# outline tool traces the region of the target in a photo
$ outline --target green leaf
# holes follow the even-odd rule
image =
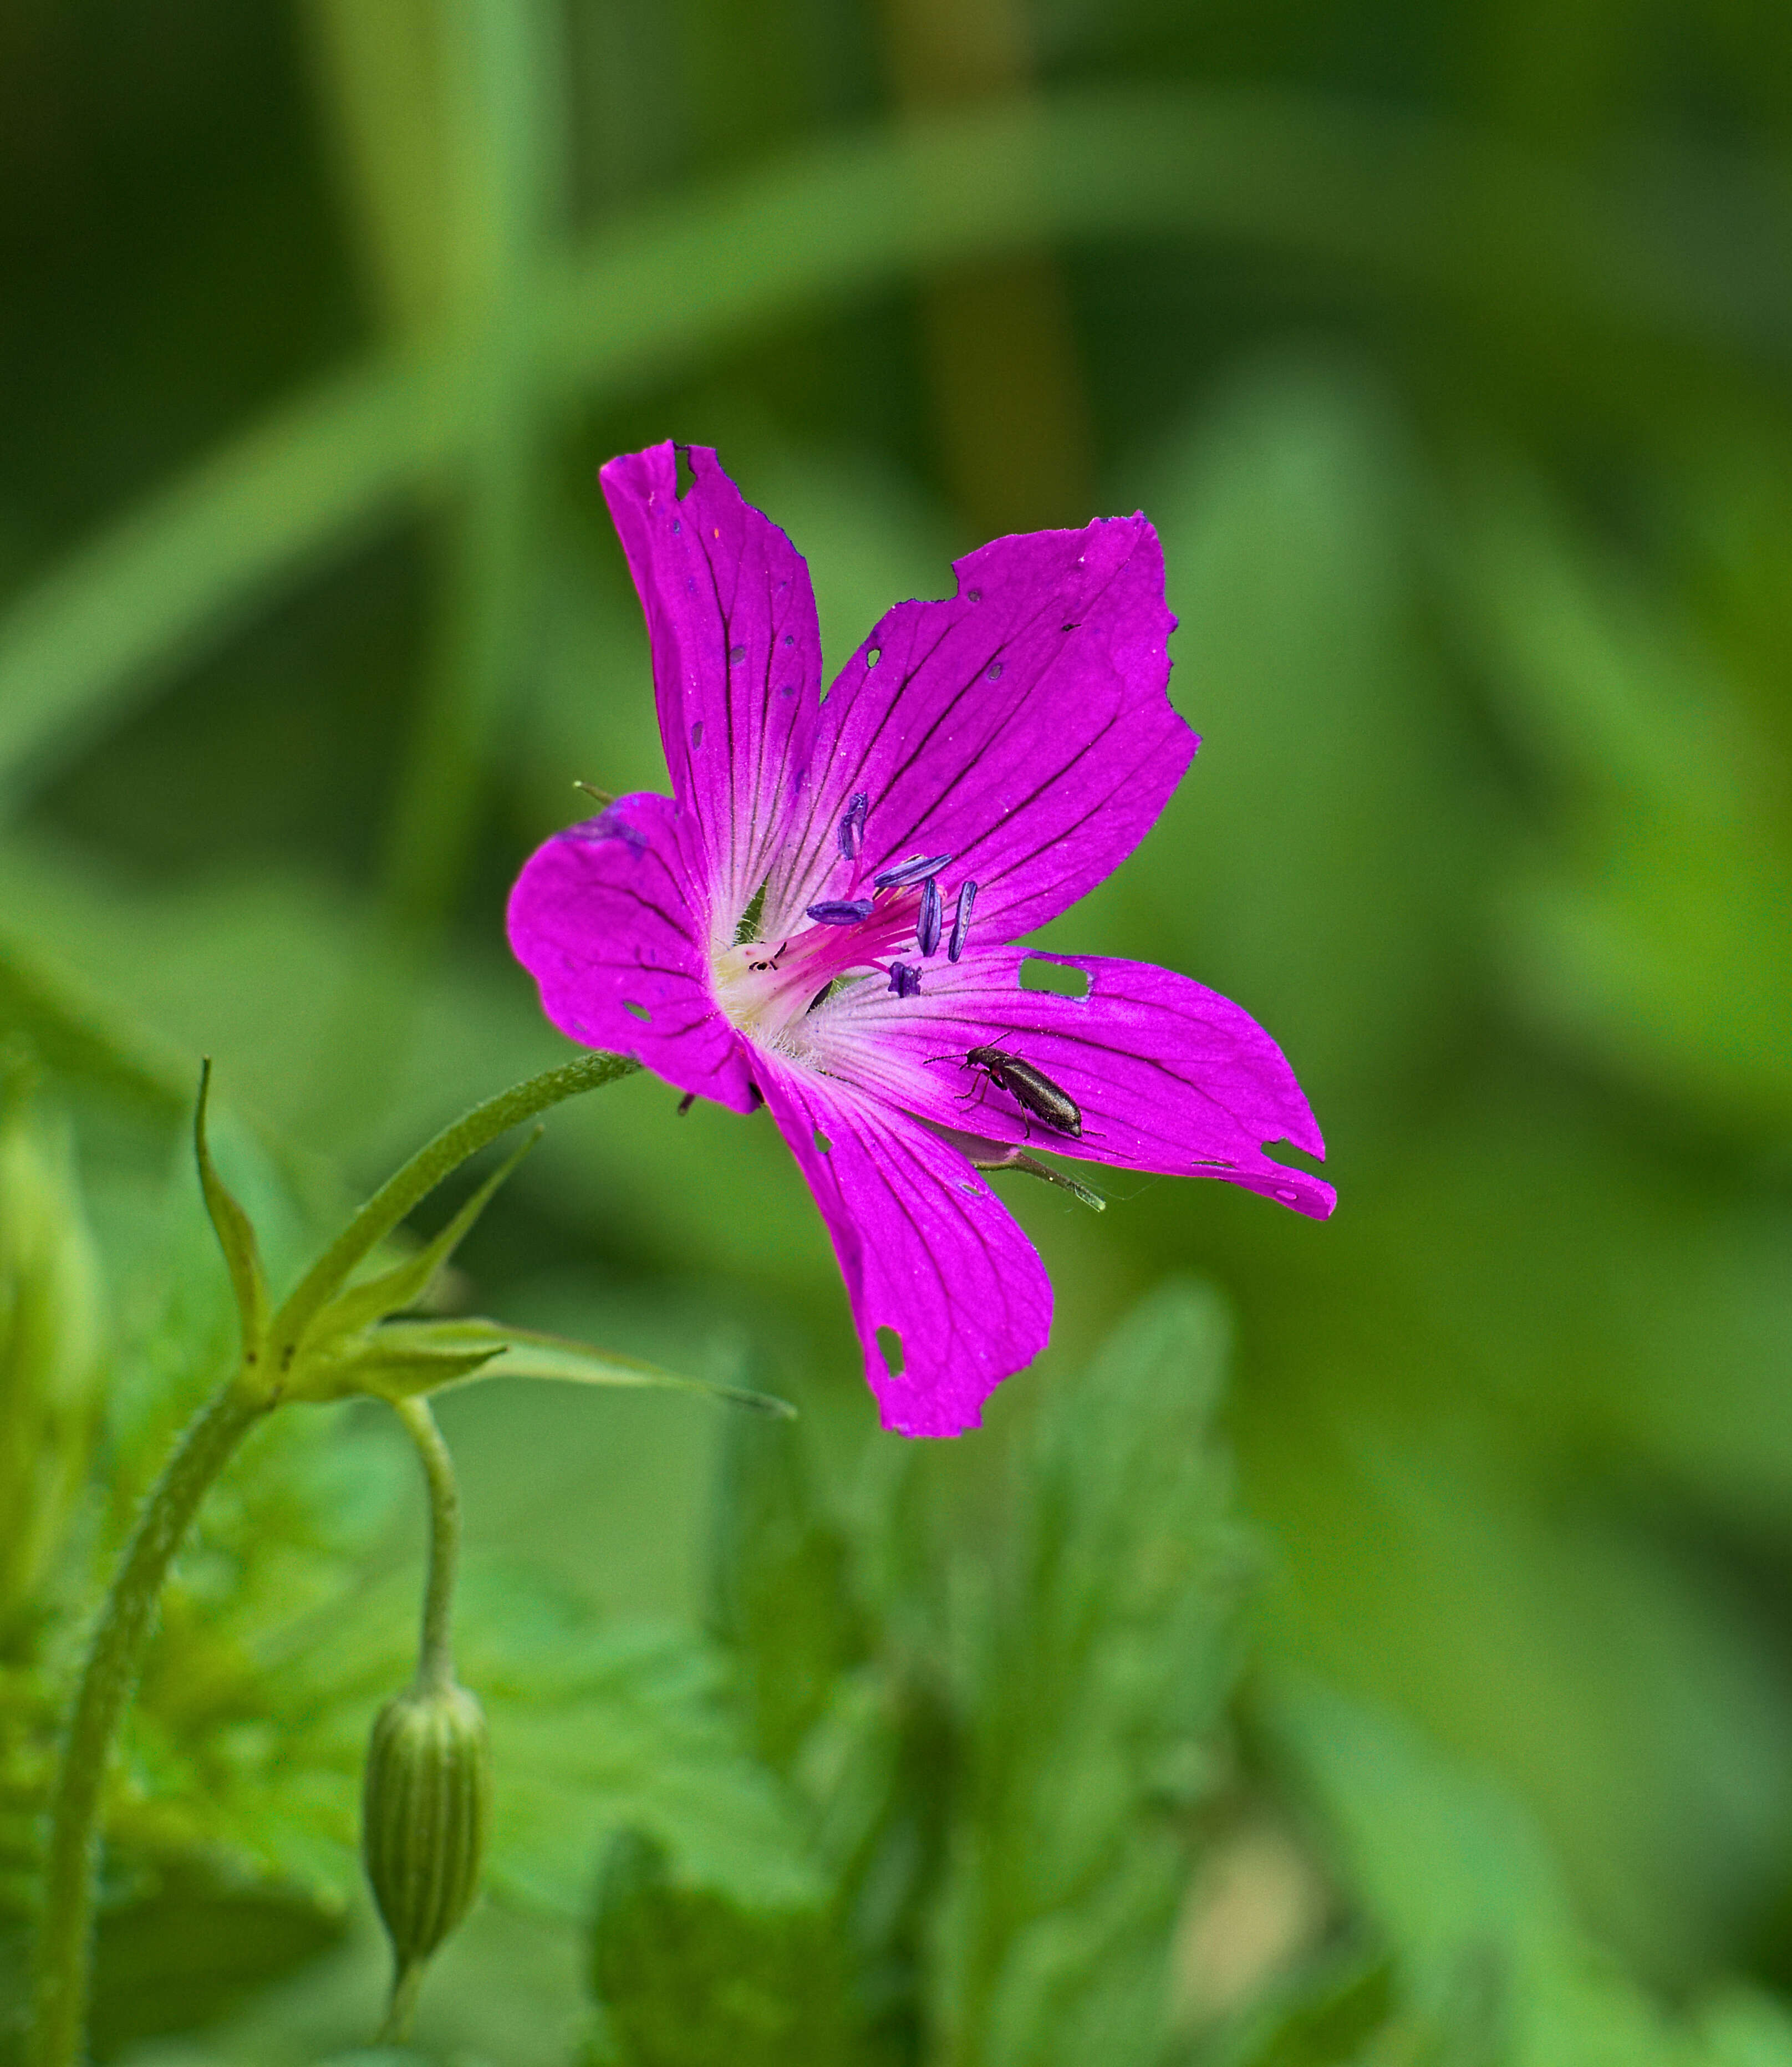
[[[757,1415],[729,1416],[723,1433],[710,1553],[710,1628],[733,1655],[758,1753],[774,1767],[786,1770],[831,1698],[837,1679],[863,1654],[863,1635],[847,1582],[848,1545],[819,1505],[799,1429]]]
[[[543,1130],[537,1126],[500,1164],[434,1237],[398,1265],[374,1277],[351,1285],[322,1309],[298,1346],[299,1366],[321,1345],[353,1334],[418,1304],[498,1191],[541,1138]]]
[[[266,1341],[269,1308],[266,1282],[256,1235],[247,1214],[217,1172],[209,1150],[206,1124],[212,1066],[209,1057],[203,1061],[193,1123],[194,1151],[208,1214],[228,1267],[240,1321],[242,1355],[247,1365],[258,1362]]]
[[[1236,1615],[1245,1567],[1230,1510],[1230,1477],[1211,1431],[1227,1353],[1229,1326],[1210,1293],[1176,1286],[1140,1307],[1087,1371],[1052,1388],[1025,1460],[1012,1564],[985,1611],[994,1624],[981,1694],[969,1717],[957,1870],[947,1891],[939,2014],[957,2057],[980,2067],[1038,2067],[1099,2058],[1115,2067],[1156,2061],[1166,2037],[1164,1972],[1170,1932],[1190,1866],[1175,1819],[1213,1784],[1212,1745],[1239,1662]]]
[[[591,1983],[602,2008],[602,2025],[588,2058],[597,2067],[839,2067],[866,2057],[848,1988],[847,1959],[833,1915],[823,1904],[748,1904],[725,1893],[674,1878],[664,1849],[636,1830],[624,1830],[612,1840],[603,1862],[591,1930]]]

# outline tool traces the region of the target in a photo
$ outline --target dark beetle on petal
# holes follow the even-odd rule
[[[968,1066],[985,1071],[990,1082],[1007,1091],[1033,1116],[1055,1131],[1079,1139],[1083,1132],[1081,1110],[1071,1097],[1036,1066],[991,1044],[970,1049],[964,1059]]]

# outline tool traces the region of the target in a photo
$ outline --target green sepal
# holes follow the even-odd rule
[[[538,1126],[471,1196],[445,1227],[426,1245],[391,1269],[348,1288],[326,1306],[314,1321],[299,1351],[302,1360],[313,1346],[340,1337],[347,1337],[418,1304],[501,1186],[541,1137],[543,1130]]]
[[[434,1324],[395,1322],[370,1329],[356,1340],[336,1340],[319,1351],[299,1358],[286,1387],[286,1398],[317,1404],[364,1395],[392,1401],[425,1395],[470,1377],[504,1350],[502,1344],[474,1350],[437,1345],[428,1335]]]
[[[194,1117],[194,1152],[208,1214],[228,1267],[240,1319],[244,1362],[251,1365],[258,1361],[266,1339],[269,1317],[267,1285],[254,1230],[245,1210],[224,1183],[213,1163],[208,1144],[207,1118],[212,1066],[209,1057],[204,1058]]]
[[[784,1399],[746,1387],[673,1373],[648,1362],[602,1350],[566,1338],[478,1318],[467,1318],[427,1324],[441,1339],[469,1351],[486,1346],[505,1352],[502,1361],[470,1375],[537,1379],[611,1387],[677,1390],[704,1394],[770,1415],[792,1419],[796,1410]]]
[[[390,1400],[417,1396],[483,1376],[541,1379],[603,1387],[677,1390],[703,1393],[766,1414],[788,1416],[794,1411],[783,1400],[745,1388],[671,1373],[648,1362],[599,1350],[571,1340],[477,1318],[394,1322],[366,1329],[356,1340],[332,1342],[321,1351],[300,1356],[288,1396],[317,1403],[363,1393]]]

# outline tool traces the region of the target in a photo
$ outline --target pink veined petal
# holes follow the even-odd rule
[[[812,783],[789,828],[793,845],[774,876],[766,908],[769,935],[788,931],[808,903],[845,894],[849,867],[838,855],[839,822],[855,794],[868,798],[860,879],[916,854],[952,855],[942,885],[949,894],[967,876],[979,883],[975,923],[984,938],[1002,941],[1046,922],[1113,871],[1153,824],[1199,744],[1168,702],[1167,638],[1175,623],[1164,603],[1162,553],[1152,526],[1140,517],[1095,522],[1084,529],[1002,538],[954,564],[959,593],[948,600],[903,603],[888,614],[837,679],[822,707]]]
[[[1322,1157],[1324,1145],[1306,1098],[1275,1042],[1242,1008],[1189,978],[1146,964],[1106,957],[1038,955],[1038,959],[1083,972],[1090,984],[1082,999],[1022,987],[1018,975],[1030,951],[994,947],[969,952],[956,966],[940,956],[924,964],[920,995],[899,999],[874,978],[839,993],[811,1016],[805,1028],[818,1066],[936,1123],[1057,1153],[1152,1172],[1221,1178],[1319,1219],[1330,1216],[1336,1200],[1331,1186],[1262,1152],[1278,1139]],[[1073,1138],[1046,1124],[964,1058],[981,1046],[996,1046],[1041,1070],[1080,1108],[1082,1135]]]
[[[758,1078],[777,1121],[814,1192],[835,1245],[863,1349],[866,1375],[887,1428],[911,1436],[949,1436],[979,1425],[981,1403],[1001,1380],[1031,1362],[1050,1335],[1052,1292],[1042,1265],[1022,1231],[963,1155],[903,1114],[778,1059],[761,1056]],[[902,1346],[901,1375],[891,1375],[876,1337],[880,1326],[894,1330]]]
[[[584,1046],[630,1054],[672,1083],[746,1113],[757,1104],[741,1038],[713,1004],[708,980],[709,961],[677,806],[656,794],[638,793],[620,798],[596,818],[553,836],[528,859],[512,891],[506,915],[510,942],[517,958],[538,981],[545,1015],[563,1032]]]
[[[660,729],[675,794],[693,814],[709,857],[707,937],[713,949],[731,943],[736,924],[786,842],[786,820],[799,806],[811,760],[821,675],[819,623],[807,566],[783,532],[745,502],[709,449],[686,449],[694,480],[681,499],[677,492],[677,449],[670,442],[609,461],[599,477],[647,616]]]

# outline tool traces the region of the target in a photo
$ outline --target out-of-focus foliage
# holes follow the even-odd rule
[[[816,1506],[791,1429],[739,1426],[718,1502],[718,1627],[765,1760],[786,1774],[816,1885],[806,1907],[749,1907],[669,1876],[663,1855],[632,1836],[618,1838],[604,1866],[593,1923],[593,1980],[602,2010],[592,2059],[629,2067],[795,2059],[825,2063],[938,2057],[972,2067],[1042,2067],[1099,2056],[1120,2067],[1160,2060],[1171,2038],[1168,1947],[1189,1876],[1192,1816],[1221,1783],[1217,1740],[1237,1666],[1236,1614],[1243,1570],[1210,1430],[1225,1344],[1213,1302],[1170,1292],[1138,1314],[1082,1377],[1063,1383],[1017,1446],[997,1529],[954,1501],[949,1455],[919,1450],[902,1460],[854,1533],[843,1533]]]
[[[460,1305],[730,1383],[745,1367],[805,1408],[802,1442],[701,1403],[526,1383],[476,1387],[443,1403],[466,1484],[471,1545],[463,1667],[492,1717],[498,1790],[491,1900],[445,1953],[425,2004],[426,2048],[530,2067],[588,2042],[589,1917],[601,1851],[619,1829],[640,1911],[838,1960],[847,2000],[833,2028],[872,2057],[1042,2059],[1148,2020],[1167,1936],[1176,2061],[1780,2062],[1792,1980],[1792,414],[1785,10],[1756,0],[304,0],[291,10],[23,1],[0,18],[0,1042],[22,1034],[43,1074],[0,1198],[0,1270],[60,1273],[30,1395],[61,1431],[0,1452],[0,2004],[15,1973],[55,1715],[108,1557],[174,1430],[233,1352],[230,1292],[184,1159],[198,1055],[217,1080],[214,1146],[260,1235],[277,1297],[347,1201],[473,1098],[563,1053],[501,944],[502,898],[530,843],[575,814],[575,778],[613,790],[662,782],[642,630],[591,483],[610,453],[668,434],[710,444],[811,558],[834,658],[990,529],[1144,506],[1164,533],[1174,690],[1205,745],[1141,851],[1050,942],[1163,961],[1237,997],[1283,1041],[1327,1132],[1343,1204],[1323,1228],[1220,1187],[1124,1187],[1101,1217],[1015,1188],[1058,1285],[1059,1342],[998,1399],[987,1433],[924,1460],[893,1454],[853,1376],[839,1281],[807,1196],[764,1119],[675,1106],[643,1077],[555,1116],[457,1257]],[[109,2057],[308,2063],[371,2028],[378,1948],[351,1874],[355,1768],[371,1709],[402,1677],[417,1517],[406,1465],[371,1408],[295,1409],[255,1439],[209,1509],[165,1616],[112,1803],[98,2037]],[[1222,1285],[1236,1316],[1237,1366],[1225,1409],[1256,1549],[1242,1625],[1221,1612],[1239,1576],[1197,1411],[1168,1379],[1076,1377],[1117,1315],[1168,1273]],[[1148,1568],[1129,1565],[1122,1526],[1189,1502],[1201,1521]],[[1235,1752],[1213,1719],[1237,1658],[1254,1659]]]

